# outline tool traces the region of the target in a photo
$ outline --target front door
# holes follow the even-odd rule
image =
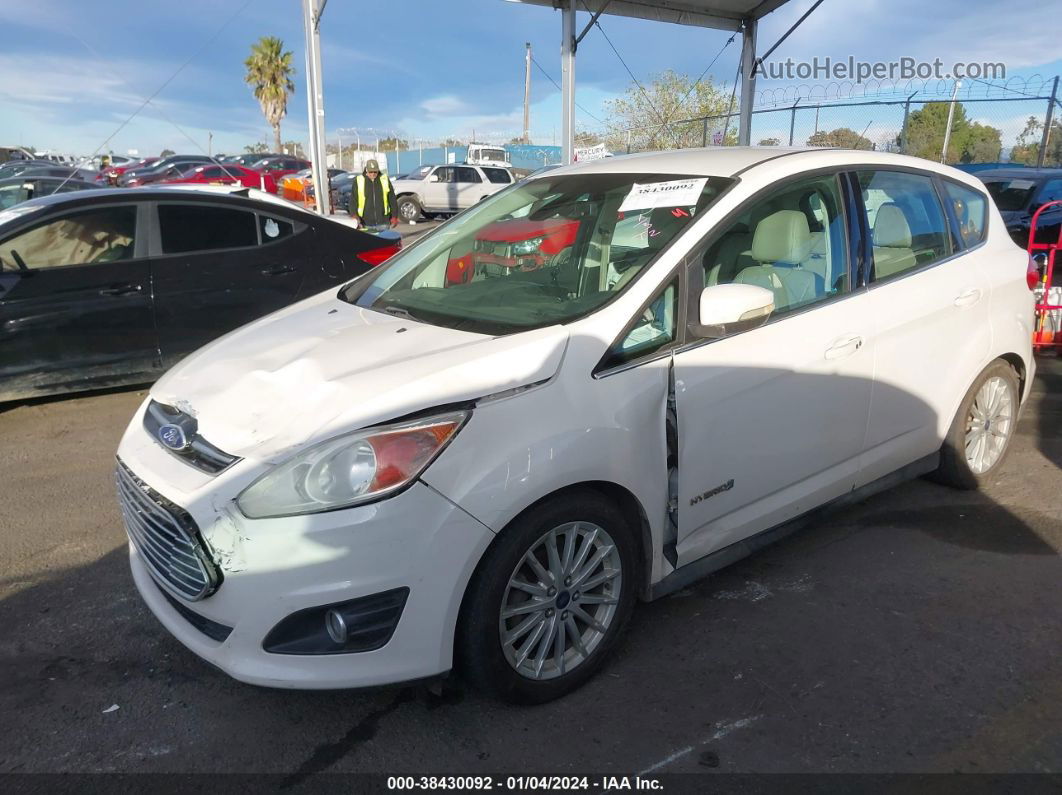
[[[481,175],[477,169],[469,166],[459,166],[455,168],[457,177],[456,208],[462,210],[475,205],[490,189],[485,189]]]
[[[675,553],[680,566],[799,515],[851,490],[856,481],[867,421],[873,376],[873,330],[866,291],[850,289],[849,247],[837,175],[825,175],[782,184],[749,206],[690,260],[691,285],[738,283],[759,285],[774,291],[775,310],[767,325],[720,339],[695,342],[675,352],[673,377],[678,427],[678,465],[677,488],[678,535]]]
[[[153,318],[145,219],[138,219],[139,209],[134,202],[79,210],[22,228],[0,243],[0,399],[74,390],[157,377],[157,342]]]
[[[273,215],[204,202],[161,202],[157,203],[159,238],[156,242],[158,255],[152,263],[160,349],[166,366],[225,333],[294,302],[298,294],[307,260],[313,257],[312,228],[292,221],[279,213]]]

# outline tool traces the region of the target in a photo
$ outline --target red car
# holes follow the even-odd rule
[[[536,270],[550,263],[559,254],[574,243],[579,229],[579,221],[555,218],[539,220],[513,219],[494,223],[481,230],[474,240],[471,251],[448,261],[446,281],[447,285],[463,284],[471,280],[474,273],[486,275],[502,275],[515,269],[527,271]]]
[[[99,171],[95,177],[95,181],[101,183],[109,183],[116,184],[117,178],[123,174],[128,170],[140,169],[151,165],[160,160],[159,157],[154,156],[143,158],[137,161],[132,161],[119,166],[109,166]]]
[[[277,186],[282,178],[288,175],[311,167],[311,162],[288,156],[271,156],[262,159],[250,165],[254,171],[272,176],[274,180],[274,185],[269,191],[276,193]]]
[[[193,166],[176,176],[163,179],[161,183],[172,184],[239,185],[250,188],[261,188],[272,193],[277,193],[277,182],[272,172],[261,172],[232,163]]]

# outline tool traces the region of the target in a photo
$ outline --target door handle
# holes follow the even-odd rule
[[[102,296],[120,296],[138,293],[142,290],[141,285],[125,284],[99,289],[98,294]]]
[[[972,288],[966,290],[958,295],[954,301],[954,305],[958,307],[964,307],[971,306],[977,303],[982,296],[982,291],[977,288]]]
[[[296,268],[290,265],[284,266],[277,266],[265,268],[261,270],[262,275],[275,276],[295,272]]]
[[[863,336],[855,335],[849,335],[835,340],[825,352],[824,357],[829,360],[843,358],[853,354],[863,346],[864,342]]]

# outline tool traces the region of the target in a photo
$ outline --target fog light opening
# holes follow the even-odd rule
[[[345,620],[339,611],[335,609],[329,609],[325,616],[325,621],[326,629],[331,639],[337,644],[342,646],[346,644],[348,639],[348,630]]]

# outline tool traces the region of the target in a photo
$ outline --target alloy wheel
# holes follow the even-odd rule
[[[967,462],[974,474],[983,474],[993,467],[1001,458],[1012,432],[1014,421],[1014,399],[1009,385],[1003,377],[995,376],[986,380],[976,394],[966,420],[965,453]]]
[[[595,523],[571,522],[556,527],[542,535],[525,553],[511,575],[502,598],[499,619],[500,638],[506,660],[518,674],[534,680],[552,679],[570,672],[590,657],[601,642],[616,616],[622,587],[622,562],[618,548],[609,533]]]

